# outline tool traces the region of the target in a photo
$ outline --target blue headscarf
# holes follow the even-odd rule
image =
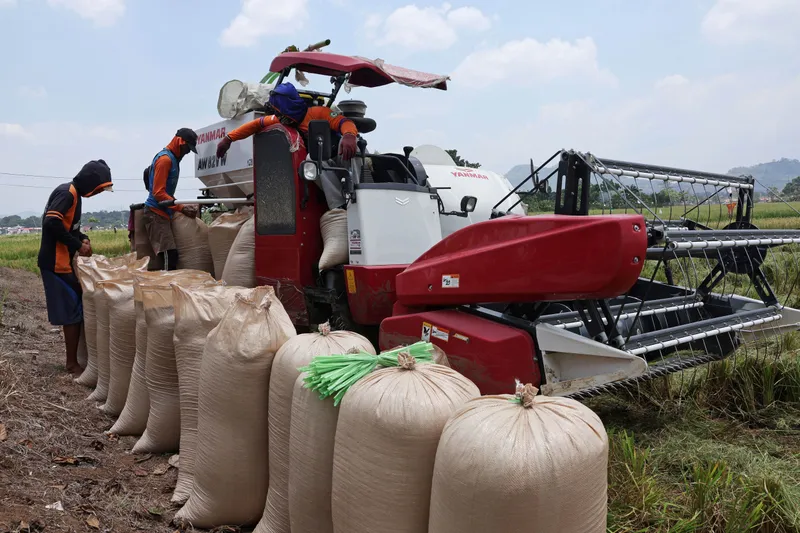
[[[302,122],[307,112],[308,108],[306,103],[292,84],[287,82],[279,85],[272,91],[268,102],[280,113],[298,122]]]

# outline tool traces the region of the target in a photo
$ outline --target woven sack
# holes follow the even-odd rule
[[[228,285],[238,286],[250,288],[255,287],[256,283],[255,278],[255,217],[250,217],[242,226],[237,235],[231,247],[227,257],[222,275],[222,280]]]
[[[208,227],[200,217],[192,218],[176,212],[171,221],[171,226],[178,252],[178,269],[192,269],[204,271],[213,274],[214,266],[208,239]]]
[[[332,209],[323,214],[320,220],[320,226],[323,243],[323,251],[320,258],[319,265],[320,271],[334,267],[338,265],[347,264],[349,260],[347,224],[347,215],[345,209]]]
[[[101,282],[107,305],[109,317],[109,360],[110,364],[108,390],[106,401],[102,408],[104,413],[113,416],[118,416],[124,407],[131,378],[131,373],[136,351],[135,333],[136,329],[136,317],[133,292],[133,278],[122,280],[114,280]]]
[[[217,217],[208,227],[208,241],[211,254],[213,259],[215,278],[221,280],[228,255],[233,244],[240,230],[245,223],[251,216],[250,214],[238,212],[226,212]]]

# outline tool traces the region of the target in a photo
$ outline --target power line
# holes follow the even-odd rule
[[[70,181],[75,177],[62,176],[32,174],[20,173],[0,172],[0,175],[12,178],[24,178],[47,179],[60,179]],[[122,178],[112,176],[112,181],[142,181],[142,178]],[[181,179],[200,179],[195,176],[181,176]]]
[[[53,188],[48,186],[38,185],[12,184],[0,183],[0,188],[5,187],[31,188],[38,189],[52,190]],[[134,192],[142,194],[146,194],[148,192],[143,189],[115,189],[114,192]],[[185,193],[190,194],[196,191],[178,190],[177,189],[176,193]]]

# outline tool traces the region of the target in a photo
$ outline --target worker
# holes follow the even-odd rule
[[[38,263],[44,287],[49,321],[53,326],[62,326],[66,350],[66,371],[72,374],[79,374],[83,370],[78,364],[77,355],[83,322],[82,291],[74,272],[73,259],[76,253],[82,256],[92,256],[91,243],[87,235],[81,233],[82,198],[92,197],[106,190],[113,191],[110,169],[103,159],[86,163],[72,181],[56,187],[48,199],[42,221],[42,232]]]
[[[159,207],[159,203],[173,201],[180,174],[180,161],[190,152],[196,153],[197,134],[190,128],[180,128],[166,147],[157,153],[148,169],[148,195],[142,216],[146,232],[151,245],[156,254],[161,257],[165,270],[177,270],[178,252],[171,226],[171,219],[176,211],[194,219],[198,213],[197,206],[176,204],[165,208]]]
[[[339,143],[339,155],[342,161],[350,161],[356,153],[358,131],[353,121],[327,107],[321,106],[309,107],[293,85],[287,82],[277,86],[270,94],[269,103],[274,112],[273,115],[264,116],[244,124],[225,135],[218,144],[216,154],[219,159],[225,155],[233,142],[241,140],[263,131],[267,128],[278,123],[295,128],[306,138],[309,124],[313,120],[327,120],[333,133],[341,136]],[[330,173],[321,184],[330,208],[340,207],[344,202],[339,181],[335,174]]]

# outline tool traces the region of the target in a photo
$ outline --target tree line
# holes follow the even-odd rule
[[[88,226],[115,227],[127,227],[129,211],[103,211],[83,213],[81,218],[83,225]],[[0,226],[5,228],[21,226],[24,227],[40,227],[42,223],[42,216],[37,216],[21,217],[17,215],[12,215],[4,217],[0,217]]]

